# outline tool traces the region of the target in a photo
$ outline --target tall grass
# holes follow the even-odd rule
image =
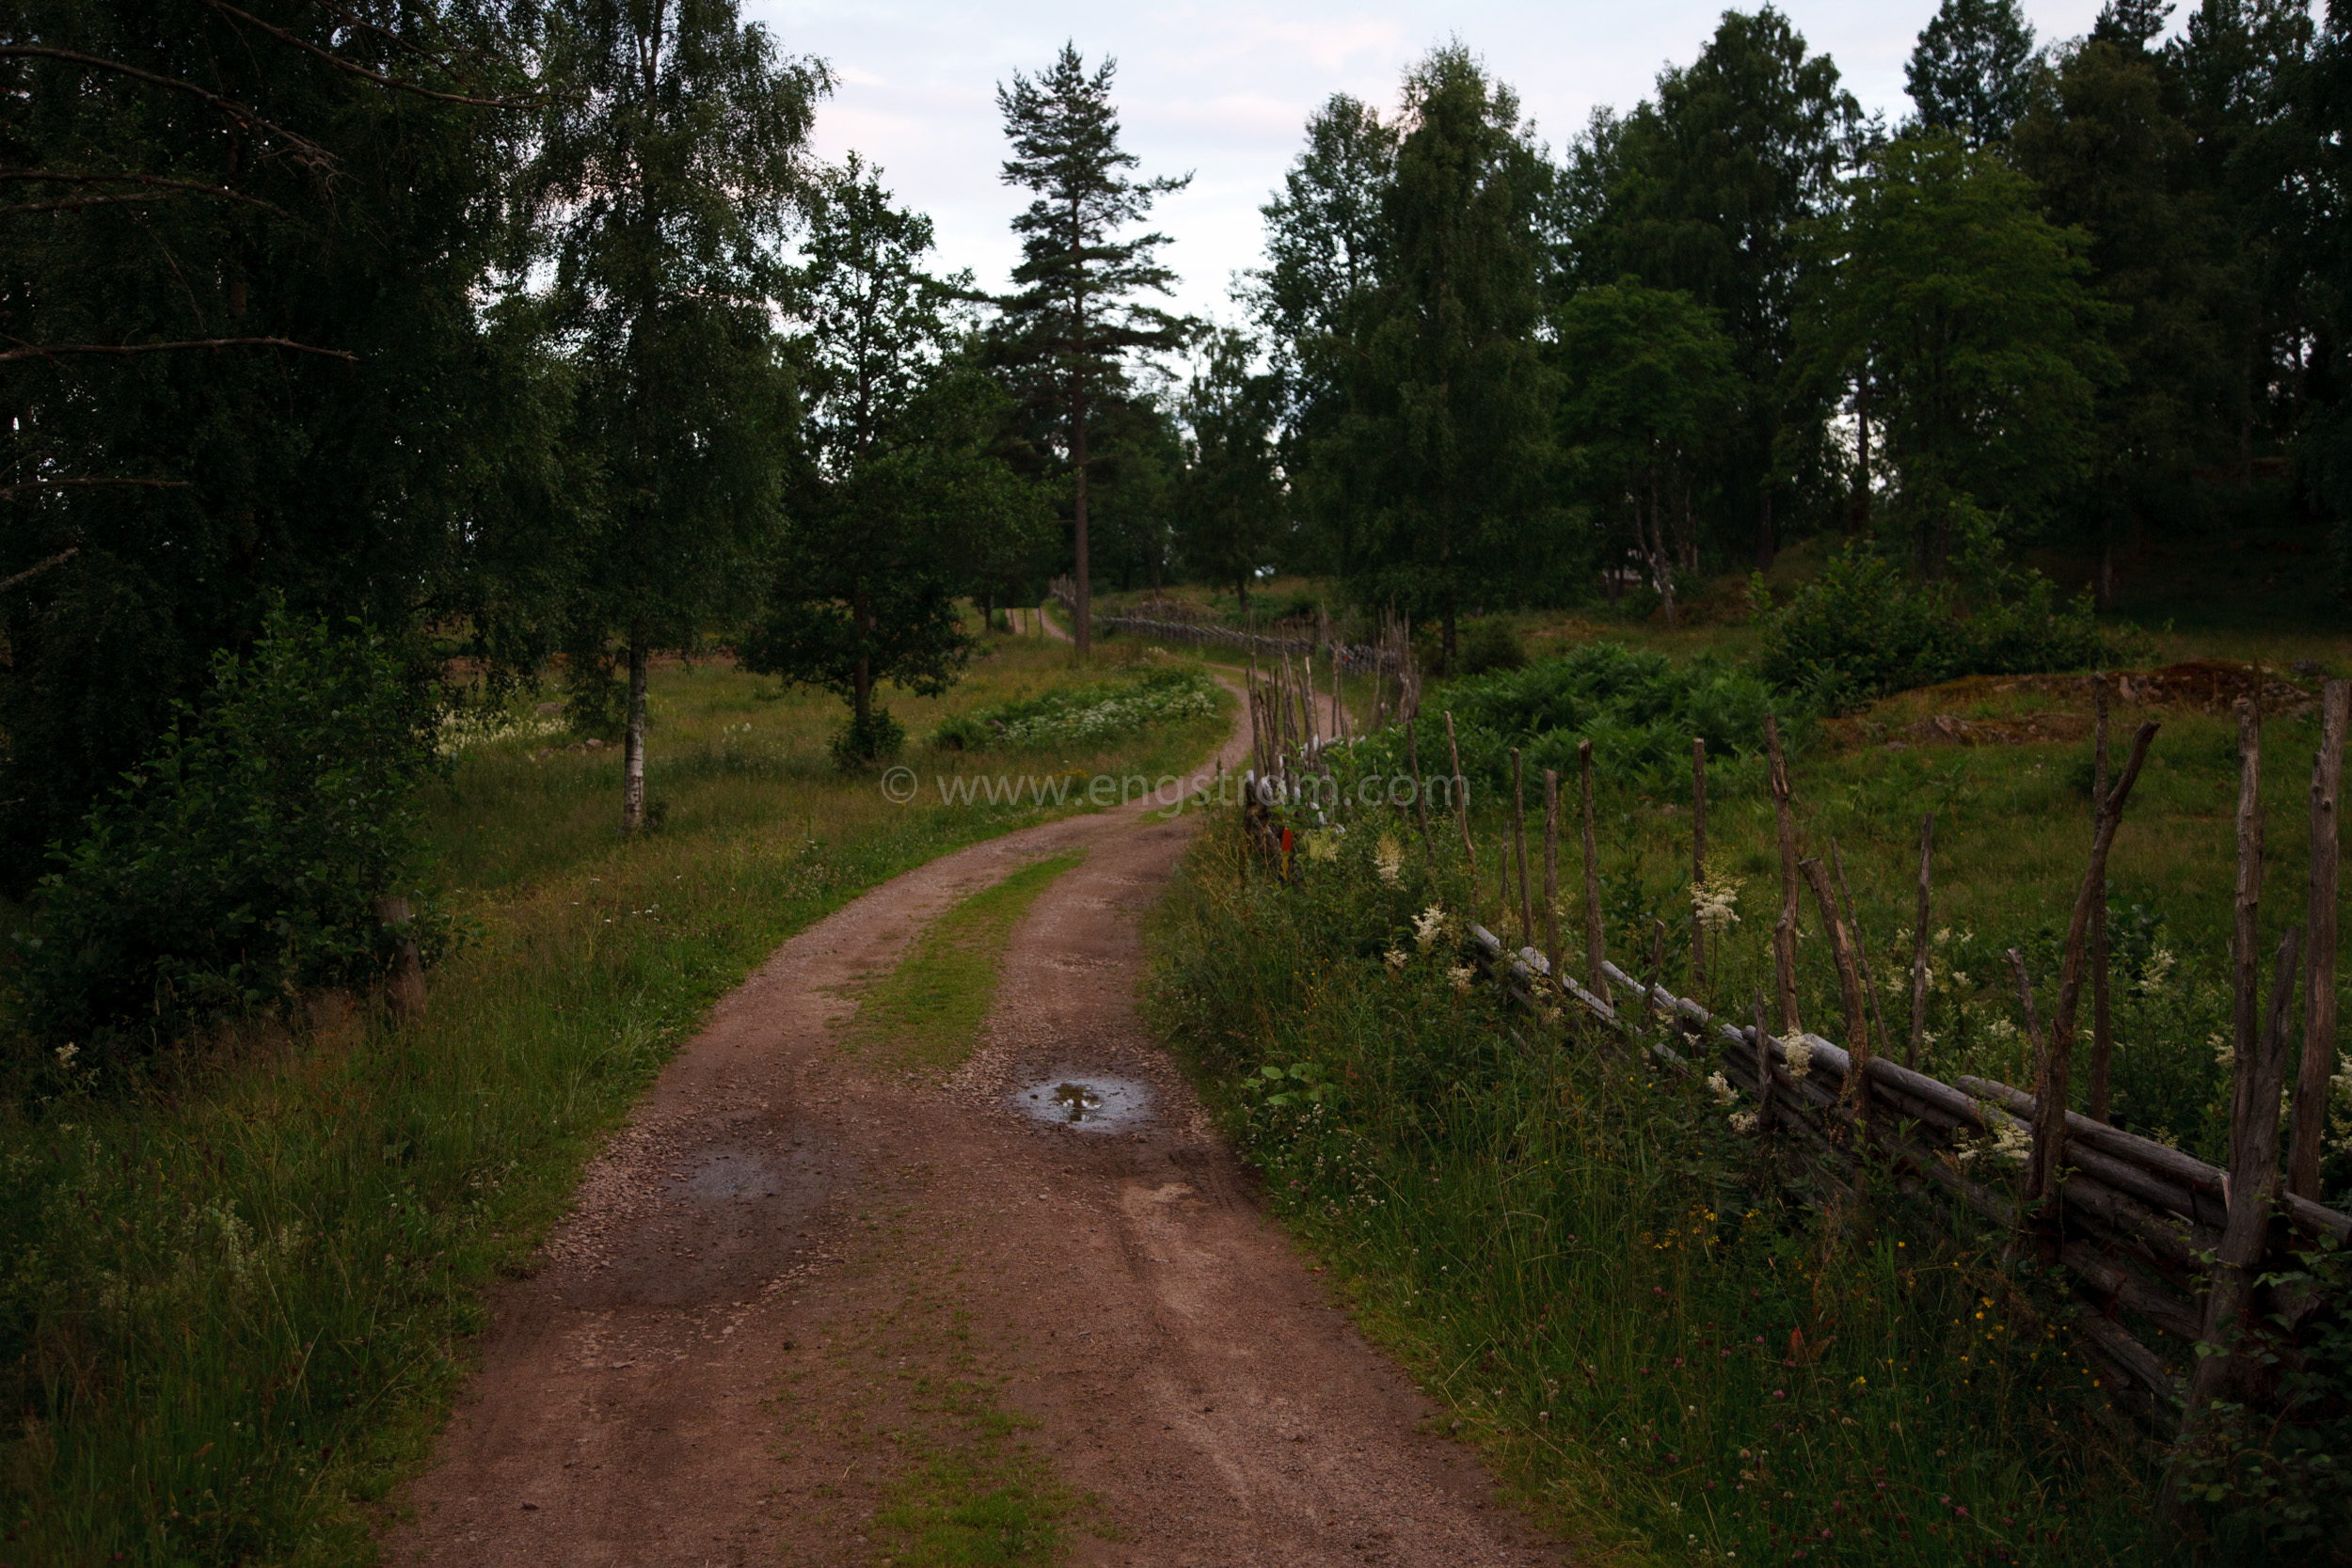
[[[617,837],[618,758],[519,737],[464,752],[451,783],[425,802],[452,899],[479,930],[470,951],[432,975],[429,1012],[407,1023],[325,999],[299,1019],[255,1025],[181,1054],[138,1099],[71,1093],[0,1105],[0,1387],[11,1421],[0,1457],[0,1562],[330,1563],[371,1561],[370,1509],[426,1450],[482,1322],[482,1288],[529,1267],[535,1240],[564,1206],[581,1164],[713,1002],[786,937],[866,888],[958,846],[1041,819],[1034,808],[888,804],[871,778],[840,779],[821,760],[837,706],[707,666],[656,676],[650,793],[667,805],[664,831],[629,843]],[[911,705],[932,718],[1089,677],[1058,648],[1004,642],[949,699]],[[1154,772],[1189,767],[1226,730],[1221,713],[1069,762]],[[917,752],[910,762],[946,771],[953,760]]]
[[[1494,800],[1473,822],[1481,876],[1472,887],[1451,822],[1438,821],[1433,859],[1406,815],[1359,811],[1300,855],[1295,884],[1235,876],[1234,824],[1200,846],[1151,927],[1152,1015],[1265,1176],[1274,1204],[1342,1273],[1372,1328],[1499,1455],[1516,1484],[1584,1532],[1676,1560],[2126,1562],[2166,1559],[2180,1545],[2153,1526],[2153,1454],[2119,1424],[2091,1370],[2069,1350],[2060,1298],[2002,1258],[2002,1243],[1878,1185],[1858,1204],[1731,1125],[1742,1106],[1703,1079],[1664,1073],[1564,1018],[1531,1020],[1469,979],[1462,929],[1474,917],[1515,944],[1528,938],[1495,882],[1507,823]],[[1928,1070],[2030,1079],[2017,1005],[1997,955],[2020,947],[2050,1004],[2057,946],[2089,842],[2088,744],[1892,752],[1865,730],[1819,734],[1794,762],[1804,853],[1836,837],[1867,938],[1898,1053],[1907,1029],[1912,886],[1919,815],[1939,813]],[[2236,758],[2227,720],[2169,714],[2111,869],[2118,958],[2118,1102],[2124,1120],[2212,1154],[2226,1119],[2228,1077],[2211,1037],[2227,1027],[2226,969]],[[1664,978],[1690,990],[1690,808],[1645,778],[1603,775],[1597,816],[1606,939],[1620,964],[1645,973],[1662,921]],[[1780,895],[1771,807],[1751,778],[1734,771],[1710,800],[1711,879],[1740,878],[1739,920],[1711,954],[1703,1000],[1740,1018],[1772,974],[1768,938]],[[2302,918],[2302,795],[2313,725],[2295,717],[2268,726],[2271,879],[2265,934]],[[1808,1027],[1845,1034],[1826,943],[1807,896],[1799,984]],[[1581,863],[1572,824],[1562,867],[1564,941],[1578,964]],[[2014,1173],[1988,1150],[1973,1173],[1999,1183]],[[1789,1200],[1790,1181],[1829,1201],[1826,1212]],[[2339,1149],[2328,1165],[2331,1192],[2352,1174]]]

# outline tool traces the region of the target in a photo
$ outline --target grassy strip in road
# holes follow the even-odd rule
[[[1027,864],[1002,880],[962,899],[933,921],[888,974],[865,989],[847,1040],[852,1049],[869,1049],[888,1064],[929,1075],[950,1074],[966,1060],[993,1003],[1007,942],[1014,926],[1051,883],[1083,859],[1081,851],[1065,851]]]
[[[614,838],[619,760],[609,752],[548,752],[538,736],[469,750],[427,809],[454,903],[481,930],[472,950],[433,974],[430,1012],[406,1024],[323,1003],[296,1022],[217,1041],[137,1101],[86,1096],[0,1107],[0,1399],[11,1425],[0,1453],[0,1562],[335,1563],[373,1561],[372,1510],[427,1452],[484,1319],[480,1292],[501,1275],[528,1272],[538,1238],[566,1205],[582,1164],[713,1003],[787,937],[872,886],[949,850],[1053,816],[1031,807],[888,803],[871,780],[837,780],[821,761],[837,705],[710,667],[660,673],[650,784],[668,808],[664,831],[629,843]],[[910,705],[915,734],[948,712],[1092,677],[1060,648],[1002,646],[947,701]],[[1057,763],[1156,774],[1191,767],[1227,730],[1223,713]]]

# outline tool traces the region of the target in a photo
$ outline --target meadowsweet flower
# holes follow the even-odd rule
[[[1711,873],[1707,882],[1692,886],[1692,897],[1694,915],[1703,931],[1710,935],[1720,935],[1740,921],[1736,907],[1741,884],[1740,879],[1726,877],[1719,879]]]
[[[2210,1035],[2207,1043],[2214,1053],[2217,1065],[2226,1071],[2234,1069],[2234,1041],[2217,1032]]]
[[[1997,1123],[1994,1129],[1994,1145],[1992,1151],[1996,1157],[2022,1164],[2030,1150],[2032,1140],[2030,1132],[2024,1123],[2004,1118]]]
[[[1400,886],[1403,863],[1403,849],[1393,835],[1384,833],[1376,844],[1374,854],[1375,869],[1381,881],[1391,887]]]
[[[2137,985],[2142,994],[2152,995],[2160,993],[2176,960],[2175,956],[2169,948],[2159,945],[2153,949],[2137,978]]]
[[[1339,847],[1335,830],[1320,829],[1311,831],[1305,835],[1307,855],[1310,860],[1320,862],[1336,861]]]
[[[1987,1032],[1994,1040],[2005,1042],[2013,1038],[2017,1033],[2016,1027],[2006,1016],[1995,1016],[1987,1026]]]
[[[1418,945],[1426,951],[1443,932],[1446,925],[1446,916],[1440,904],[1433,903],[1414,920],[1415,939]]]
[[[70,1069],[74,1058],[78,1053],[78,1045],[71,1041],[56,1048],[55,1054],[61,1069]]]
[[[1721,1104],[1729,1105],[1737,1100],[1737,1092],[1723,1072],[1719,1071],[1710,1075],[1707,1081],[1707,1085]]]
[[[1448,968],[1447,976],[1457,992],[1467,994],[1476,974],[1474,968],[1465,965]]]
[[[1802,1036],[1787,1038],[1783,1043],[1786,1053],[1786,1066],[1790,1079],[1800,1082],[1809,1074],[1813,1047],[1810,1040]]]
[[[1745,1136],[1756,1132],[1759,1117],[1756,1112],[1742,1110],[1734,1113],[1727,1118],[1733,1132]]]
[[[1401,972],[1407,962],[1407,955],[1399,948],[1392,946],[1384,951],[1384,960],[1391,972]]]

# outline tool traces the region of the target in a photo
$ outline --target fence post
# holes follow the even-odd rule
[[[2258,951],[2258,916],[2262,871],[2263,815],[2259,795],[2261,728],[2260,713],[2254,702],[2241,697],[2234,705],[2239,732],[2241,780],[2236,819],[2237,865],[2233,958],[2233,1053],[2241,1063],[2253,1055],[2259,1044]],[[2247,1078],[2242,1069],[2237,1075],[2232,1120],[2233,1129],[2244,1122]]]
[[[1796,989],[1796,930],[1799,914],[1797,842],[1791,809],[1791,787],[1773,714],[1767,712],[1764,721],[1769,758],[1769,783],[1775,814],[1782,878],[1782,906],[1773,934],[1776,988],[1782,1037],[1793,1037],[1802,1032]]]
[[[1520,934],[1522,946],[1532,946],[1535,940],[1532,893],[1527,848],[1521,749],[1514,747],[1512,751],[1513,783],[1513,832],[1520,900]]]
[[[1561,813],[1558,772],[1549,768],[1544,771],[1545,803],[1544,881],[1546,957],[1553,982],[1557,986],[1561,974],[1558,926],[1558,847]]]
[[[1933,813],[1924,814],[1921,826],[1914,961],[1912,978],[1912,1020],[1903,1066],[1916,1070],[1919,1053],[1924,1041],[1928,994],[1928,960],[1931,916],[1931,887],[1933,838]]]
[[[1459,759],[1457,737],[1453,714],[1447,709],[1445,716],[1457,821],[1467,858],[1474,905],[1477,882],[1477,865],[1474,847],[1468,820],[1467,789]]]
[[[395,934],[393,956],[387,972],[386,988],[388,999],[395,1014],[410,1018],[423,1013],[426,998],[419,946],[409,930],[413,917],[408,898],[388,895],[373,899],[372,909],[382,927]]]
[[[2086,1112],[2092,1120],[2106,1122],[2109,1119],[2109,1084],[2112,1045],[2110,998],[2110,961],[2105,878],[2094,894],[2090,936],[2093,999],[2091,1068]],[[2094,677],[2095,710],[2093,780],[2095,840],[2107,794],[2108,766],[2108,685],[2104,673]]]
[[[1581,799],[1581,821],[1589,990],[1605,1004],[1613,1001],[1610,986],[1602,967],[1605,958],[1604,924],[1599,902],[1597,841],[1594,815],[1592,752],[1590,740],[1579,741]]]
[[[1435,864],[1434,848],[1426,804],[1426,785],[1418,759],[1415,717],[1408,716],[1406,721],[1408,767],[1412,776],[1413,796],[1421,835],[1423,841],[1425,854],[1433,869]]]
[[[1706,990],[1705,928],[1698,912],[1699,896],[1706,885],[1707,816],[1706,744],[1703,737],[1693,737],[1692,744],[1692,765],[1693,791],[1692,955],[1691,972],[1692,991]]]
[[[2340,846],[2339,801],[2348,718],[2352,720],[2352,681],[2335,680],[2323,687],[2321,736],[2311,790],[2311,860],[2306,956],[2304,1036],[2294,1104],[2287,1192],[2316,1201],[2320,1196],[2320,1164],[2329,1078],[2336,1065],[2337,1006],[2335,972]]]

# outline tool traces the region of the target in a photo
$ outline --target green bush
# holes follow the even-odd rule
[[[1833,709],[1884,694],[1977,674],[2008,674],[2091,669],[2116,660],[2122,650],[2098,624],[2088,594],[2061,601],[2055,584],[2030,570],[1991,577],[1966,602],[1950,583],[1913,583],[1896,562],[1856,546],[1836,557],[1821,577],[1775,608],[1759,580],[1752,591],[1765,621],[1760,667],[1767,680],[1785,689],[1813,691],[1822,705]]]
[[[1443,683],[1426,693],[1422,708],[1435,722],[1423,727],[1422,762],[1430,772],[1444,768],[1442,713],[1454,715],[1465,776],[1487,788],[1509,786],[1511,747],[1520,747],[1533,791],[1546,768],[1574,772],[1579,740],[1592,740],[1597,767],[1604,775],[1658,790],[1687,789],[1692,738],[1707,738],[1712,766],[1740,767],[1740,760],[1762,752],[1763,714],[1774,705],[1772,691],[1752,673],[1705,657],[1680,666],[1663,655],[1599,641],[1513,670]],[[1404,736],[1391,729],[1357,748],[1366,766],[1393,772],[1404,765]],[[1782,702],[1781,718],[1793,721],[1792,704]]]
[[[278,611],[249,655],[216,654],[205,708],[182,710],[147,756],[87,817],[80,842],[50,851],[56,867],[38,883],[26,927],[14,933],[16,1022],[24,1035],[83,1069],[115,1068],[211,1023],[288,1002],[307,989],[358,982],[380,973],[391,947],[371,901],[399,888],[417,855],[412,789],[433,766],[431,700],[408,681],[380,639],[357,627],[346,635]],[[436,939],[429,917],[419,934]]]
[[[1522,669],[1528,663],[1525,650],[1508,623],[1498,618],[1486,617],[1472,621],[1462,635],[1458,651],[1462,674],[1469,676]]]
[[[862,721],[853,712],[832,735],[829,741],[829,752],[837,770],[854,773],[876,762],[894,756],[904,747],[906,736],[904,726],[893,717],[887,708],[875,705]]]

